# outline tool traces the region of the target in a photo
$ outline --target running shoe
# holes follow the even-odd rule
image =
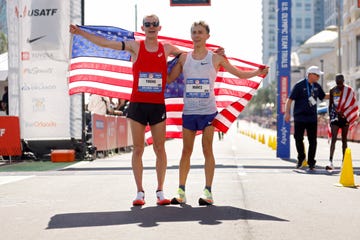
[[[315,171],[315,165],[309,165],[309,170],[311,171]]]
[[[186,202],[186,198],[185,191],[183,189],[179,188],[178,188],[176,197],[175,197],[171,200],[171,204],[185,204]]]
[[[170,199],[166,199],[164,196],[164,194],[162,190],[161,191],[157,191],[156,193],[157,199],[157,205],[169,205],[171,203]]]
[[[144,192],[138,192],[136,197],[134,201],[133,202],[133,206],[141,206],[145,204],[144,196]]]
[[[297,163],[296,167],[297,169],[302,167],[302,165],[305,160],[298,160]]]
[[[213,203],[212,193],[207,189],[204,189],[203,195],[199,198],[199,205],[212,205]]]
[[[329,161],[329,164],[324,168],[327,170],[333,170],[334,169],[332,161]]]

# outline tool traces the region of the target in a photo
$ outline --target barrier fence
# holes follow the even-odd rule
[[[126,117],[122,116],[101,115],[95,114],[91,114],[91,129],[92,127],[91,136],[91,144],[96,147],[96,151],[109,151],[130,146],[133,145],[130,128]],[[22,148],[20,130],[19,117],[15,116],[0,116],[0,156],[22,156]]]
[[[97,151],[109,151],[130,146],[134,145],[133,144],[130,127],[127,119],[123,116],[104,115],[92,114],[91,116],[92,136],[91,141],[92,145],[96,147]],[[20,135],[20,131],[19,118],[15,116],[0,116],[0,156],[22,156],[22,149]],[[318,125],[318,137],[328,138],[330,129],[327,121],[323,120],[319,120]],[[348,141],[360,142],[360,123],[348,131]],[[341,133],[339,130],[338,138],[341,138]],[[293,135],[293,125],[292,123],[291,132]]]
[[[91,117],[92,139],[92,144],[96,147],[97,151],[107,151],[120,148],[131,146],[133,145],[130,129],[128,122],[125,116],[100,115],[92,113]]]
[[[331,133],[330,127],[327,121],[319,121],[318,123],[317,136],[323,138],[329,138],[329,137],[330,131]],[[360,124],[357,124],[359,125],[355,125],[352,129],[349,129],[347,137],[348,141],[359,142],[360,142]],[[291,134],[295,133],[294,132],[294,127],[292,123],[291,125]],[[338,139],[341,139],[341,129],[339,129],[338,135]]]

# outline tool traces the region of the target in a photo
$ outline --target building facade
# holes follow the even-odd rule
[[[292,33],[291,32],[292,44],[292,48],[296,48],[305,42],[310,37],[324,29],[324,0],[291,0],[292,27],[291,25]],[[268,64],[270,57],[277,55],[277,16],[278,0],[262,0],[263,26],[263,62]]]
[[[344,2],[342,15],[343,27],[341,33],[341,68],[344,75],[347,83],[354,88],[357,93],[357,98],[359,102],[360,98],[360,7],[357,0],[348,0]]]

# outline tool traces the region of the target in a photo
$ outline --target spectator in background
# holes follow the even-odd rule
[[[87,108],[91,113],[100,114],[98,115],[103,115],[107,114],[110,110],[110,101],[108,97],[104,97],[96,94],[91,94],[89,98],[89,102]]]
[[[111,112],[111,114],[119,116],[126,116],[127,114],[127,109],[129,101],[124,99],[119,98],[115,99],[114,98],[110,98]]]
[[[297,162],[296,168],[300,168],[306,157],[304,145],[304,135],[306,129],[309,144],[308,153],[308,164],[310,170],[314,170],[316,162],[315,158],[317,145],[317,101],[318,99],[322,100],[329,97],[329,96],[325,94],[321,86],[317,83],[321,75],[325,74],[316,66],[310,66],[306,72],[306,78],[299,81],[294,85],[286,102],[284,120],[289,123],[290,119],[290,111],[292,102],[295,102],[293,111],[294,121],[294,136],[298,155],[297,156],[298,161]]]
[[[0,99],[0,116],[6,116],[6,112],[4,110],[2,105],[2,101]]]
[[[353,123],[358,117],[358,108],[354,90],[349,86],[344,83],[344,76],[341,74],[337,74],[335,80],[337,85],[330,89],[329,104],[328,108],[330,121],[331,135],[330,155],[329,159],[329,163],[326,167],[326,170],[333,170],[333,155],[335,150],[335,146],[337,139],[339,129],[341,129],[342,151],[342,160],[344,160],[344,156],[347,145],[347,138],[350,122]]]
[[[6,113],[6,115],[9,115],[9,111],[8,98],[8,86],[5,86],[4,89],[4,95],[3,93],[1,104],[2,108]]]
[[[116,110],[121,111],[124,116],[128,115],[127,114],[127,109],[129,104],[129,100],[125,100],[125,99],[118,98],[118,103],[116,107]]]

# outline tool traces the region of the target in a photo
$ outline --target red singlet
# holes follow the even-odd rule
[[[146,50],[144,41],[140,41],[140,46],[137,60],[133,64],[132,70],[134,79],[132,92],[130,100],[132,102],[138,102],[149,103],[164,104],[164,93],[167,75],[167,65],[164,48],[160,42],[158,45],[158,50],[155,52],[149,52]]]

